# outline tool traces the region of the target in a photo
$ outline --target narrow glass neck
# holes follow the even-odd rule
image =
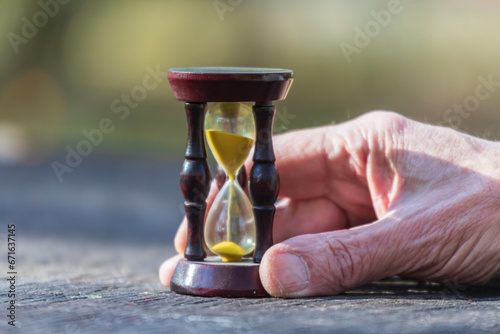
[[[229,183],[231,187],[232,186],[237,186],[241,188],[241,187],[237,179],[237,174],[232,176],[228,174],[226,174],[226,179],[225,183]]]

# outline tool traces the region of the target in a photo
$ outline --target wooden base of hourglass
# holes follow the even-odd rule
[[[259,272],[260,265],[253,262],[251,258],[245,258],[239,262],[222,262],[219,257],[208,257],[203,261],[194,261],[180,260],[171,279],[170,286],[171,291],[182,294],[191,295],[213,297],[264,297],[268,296],[260,281]]]

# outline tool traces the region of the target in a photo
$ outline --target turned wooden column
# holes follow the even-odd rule
[[[205,146],[204,133],[204,119],[206,111],[206,103],[196,103],[186,102],[185,107],[188,129],[187,147],[185,153],[185,159],[180,177],[181,190],[185,200],[184,204],[187,221],[187,242],[184,255],[187,260],[196,261],[202,261],[206,256],[203,230],[206,207],[206,199],[209,191],[210,181],[210,170],[206,159],[207,155]]]
[[[249,193],[253,203],[253,209],[256,226],[256,247],[254,253],[253,259],[255,263],[260,263],[264,254],[273,244],[273,238],[272,234],[275,209],[275,204],[279,191],[279,175],[275,165],[275,157],[273,149],[272,138],[273,120],[275,112],[275,106],[270,102],[256,102],[253,108],[256,130],[256,136],[255,149],[253,159],[253,165],[249,177]]]

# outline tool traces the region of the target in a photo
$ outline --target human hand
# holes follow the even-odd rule
[[[446,281],[456,284],[481,284],[500,275],[500,144],[472,137],[447,128],[422,124],[390,112],[373,112],[342,124],[292,132],[274,137],[276,163],[280,176],[280,198],[285,199],[277,207],[273,229],[275,245],[267,251],[261,262],[260,275],[264,287],[273,297],[299,297],[337,294],[368,282],[396,275],[412,278],[436,281]],[[182,255],[178,255],[162,263],[159,273],[161,282],[168,287],[175,265]],[[186,242],[186,222],[184,219],[175,238],[177,252],[183,253]],[[217,191],[213,185],[206,203],[211,204]]]

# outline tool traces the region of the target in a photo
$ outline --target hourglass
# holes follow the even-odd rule
[[[260,68],[206,67],[202,68],[177,68],[168,71],[168,78],[176,99],[185,102],[188,127],[188,137],[184,163],[180,178],[187,221],[187,241],[183,259],[179,261],[171,280],[171,290],[182,294],[231,297],[255,297],[267,295],[259,279],[259,264],[265,252],[272,244],[272,228],[276,201],[279,190],[279,177],[274,163],[275,159],[272,143],[272,127],[275,110],[272,102],[285,99],[293,79],[293,72],[289,70]],[[211,177],[206,157],[205,138],[222,172],[216,176],[219,191],[206,215],[206,202]],[[254,146],[253,164],[249,175],[248,190],[251,202],[244,190],[247,177],[243,164]],[[207,249],[215,255],[207,257]]]

